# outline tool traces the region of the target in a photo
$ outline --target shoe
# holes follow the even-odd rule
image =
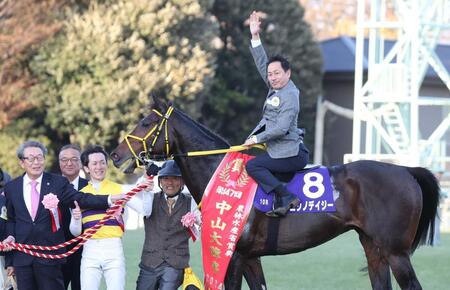
[[[297,207],[300,203],[300,201],[296,196],[295,199],[290,202],[287,206],[283,207],[279,207],[272,211],[280,217],[282,217],[286,216],[290,209],[293,208]]]
[[[277,205],[277,207],[273,210],[266,213],[267,216],[272,217],[282,217],[286,216],[290,209],[293,208],[297,207],[300,203],[300,199],[295,195],[291,193],[287,195],[281,197],[282,203],[281,205]]]
[[[275,211],[275,209],[272,210],[265,213],[265,215],[269,217],[273,217],[275,218],[280,217]]]
[[[273,206],[272,210],[269,211],[265,213],[267,216],[272,217],[278,217],[278,214],[275,213],[274,210],[279,207],[282,207],[282,199],[280,195],[275,193]]]

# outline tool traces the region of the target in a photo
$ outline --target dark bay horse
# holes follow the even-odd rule
[[[434,226],[439,197],[439,186],[436,179],[429,170],[419,167],[407,167],[373,161],[357,161],[343,165],[328,168],[333,182],[333,187],[340,194],[335,203],[337,211],[333,213],[288,214],[285,218],[271,218],[253,208],[229,266],[225,281],[225,289],[241,289],[243,274],[251,289],[267,289],[259,257],[266,255],[280,255],[298,252],[317,246],[349,230],[356,230],[366,255],[370,280],[373,289],[392,289],[390,269],[401,289],[422,289],[411,264],[410,257],[418,246],[432,242]],[[111,154],[115,166],[120,167],[126,160],[142,158],[143,154],[151,156],[174,154],[188,188],[198,204],[209,181],[224,155],[213,155],[198,157],[183,157],[181,153],[230,147],[226,141],[172,106],[155,98],[151,113],[139,122],[137,126]]]

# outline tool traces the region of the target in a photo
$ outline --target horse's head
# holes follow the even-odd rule
[[[115,166],[119,167],[125,163],[128,160],[132,159],[134,162],[127,168],[127,172],[131,172],[137,167],[138,163],[143,163],[148,156],[154,154],[169,154],[168,134],[169,134],[168,122],[173,109],[170,103],[166,103],[153,97],[154,102],[149,115],[140,120],[137,125],[113,151],[111,154],[111,158]]]

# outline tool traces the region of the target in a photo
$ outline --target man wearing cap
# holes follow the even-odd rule
[[[137,290],[154,290],[158,289],[169,290],[176,290],[183,283],[184,268],[188,267],[189,259],[189,245],[188,241],[190,236],[187,229],[181,224],[181,219],[186,213],[191,212],[195,213],[197,223],[200,224],[200,213],[194,200],[189,196],[182,193],[184,182],[179,167],[173,160],[169,160],[163,166],[158,175],[158,182],[162,191],[154,193],[152,196],[151,207],[146,207],[148,212],[144,212],[145,238],[140,265],[139,263],[140,271],[137,281]]]

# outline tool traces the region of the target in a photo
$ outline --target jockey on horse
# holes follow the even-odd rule
[[[263,109],[263,117],[243,145],[252,145],[258,143],[267,143],[267,152],[254,158],[248,162],[246,168],[249,175],[268,193],[272,191],[276,192],[276,199],[273,210],[266,213],[270,217],[284,217],[290,209],[298,206],[300,202],[297,196],[292,193],[274,176],[274,172],[284,173],[302,170],[309,161],[309,152],[303,143],[303,137],[304,133],[302,129],[297,128],[297,122],[299,111],[299,90],[290,79],[291,72],[289,62],[283,57],[279,56],[267,57],[259,36],[261,22],[258,13],[254,11],[250,14],[251,52],[259,72],[269,89]]]

